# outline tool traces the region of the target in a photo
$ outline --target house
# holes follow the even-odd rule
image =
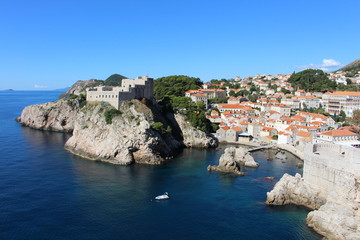
[[[284,131],[282,131],[278,133],[278,138],[277,143],[280,144],[292,144],[292,138],[291,134],[283,132]]]
[[[339,115],[342,109],[345,113],[347,117],[352,117],[352,112],[357,109],[360,109],[360,92],[342,91],[335,91],[333,92],[328,92],[324,94],[322,98],[325,110],[331,114],[332,115],[336,114]]]
[[[298,96],[292,97],[299,100],[300,102],[300,109],[309,108],[319,108],[320,106],[320,99],[314,96],[308,95],[304,95],[306,96]]]
[[[219,140],[220,141],[226,141],[226,134],[228,129],[229,131],[230,127],[226,126],[222,126],[224,127],[220,127],[216,132],[216,136]]]
[[[360,142],[358,138],[357,134],[347,130],[342,130],[338,129],[336,130],[332,130],[325,132],[320,133],[314,140],[314,143],[328,143],[337,144],[355,147],[360,149]]]
[[[191,100],[194,102],[198,102],[200,101],[204,103],[207,109],[208,103],[208,99],[206,94],[200,93],[195,94],[191,95]]]

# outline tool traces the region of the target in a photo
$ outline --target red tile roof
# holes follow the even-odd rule
[[[339,130],[332,130],[325,132],[320,133],[323,135],[332,136],[340,137],[341,136],[356,136],[357,134],[347,130],[343,130],[337,129]]]

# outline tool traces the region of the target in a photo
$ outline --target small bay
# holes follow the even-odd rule
[[[206,169],[209,164],[216,164],[225,146],[215,150],[186,149],[177,157],[164,165],[156,166],[146,165],[118,166],[105,163],[89,161],[72,155],[64,150],[63,146],[70,134],[41,131],[23,127],[14,120],[25,106],[56,100],[61,92],[53,91],[1,91],[0,96],[1,105],[0,113],[0,239],[44,239],[48,240],[67,239],[81,240],[102,239],[262,239],[321,239],[321,237],[307,227],[305,221],[308,210],[294,206],[269,207],[264,204],[266,193],[271,190],[278,179],[285,173],[294,174],[302,170],[295,167],[299,160],[289,154],[286,162],[279,159],[268,161],[268,152],[256,152],[252,155],[261,166],[256,169],[246,169],[246,176],[240,177],[217,173],[209,173]],[[171,199],[157,202],[154,197],[168,191]],[[267,176],[274,176],[276,180],[263,180]]]

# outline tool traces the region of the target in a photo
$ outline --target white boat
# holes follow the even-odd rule
[[[160,195],[154,198],[157,200],[160,200],[169,199],[168,193],[166,192],[162,195]]]

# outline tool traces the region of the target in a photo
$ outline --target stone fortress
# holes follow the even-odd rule
[[[276,184],[273,190],[267,193],[267,198],[266,203],[270,205],[282,205],[291,204],[302,205],[313,210],[308,215],[306,220],[307,224],[320,234],[331,240],[360,240],[360,149],[342,145],[323,143],[320,144],[309,144],[305,146],[304,155],[304,159],[303,178],[298,173],[294,177],[286,174]]]
[[[339,197],[345,195],[347,199],[352,199],[359,203],[360,203],[360,149],[341,145],[321,143],[323,144],[308,144],[305,148],[305,157],[303,173],[303,177],[304,181],[316,189],[321,191],[327,195],[336,193]]]
[[[135,99],[146,98],[153,101],[153,89],[154,87],[153,78],[148,77],[146,76],[142,76],[135,79],[123,79],[121,85],[122,86],[105,86],[91,87],[86,89],[86,101],[102,101],[107,102],[113,106],[114,108],[119,109],[121,102],[128,100]]]

